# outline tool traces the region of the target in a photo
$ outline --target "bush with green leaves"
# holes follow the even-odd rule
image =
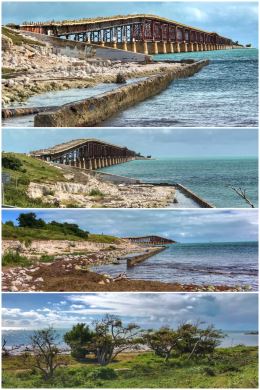
[[[71,350],[71,354],[74,358],[79,359],[84,359],[91,351],[87,345],[87,344],[91,342],[94,336],[94,332],[90,330],[89,326],[84,323],[79,323],[75,325],[74,325],[71,330],[64,334],[64,341],[70,346]]]

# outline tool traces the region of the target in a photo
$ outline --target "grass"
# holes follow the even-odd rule
[[[12,181],[4,186],[4,200],[6,205],[21,207],[55,207],[53,204],[44,202],[40,199],[32,199],[28,197],[27,193],[28,186],[30,182],[45,183],[55,183],[58,181],[65,181],[63,174],[56,168],[48,165],[46,162],[18,153],[3,153],[3,156],[14,157],[20,160],[22,164],[21,170],[16,170],[3,168],[3,172],[8,173]]]
[[[198,358],[198,360],[189,360],[185,357],[174,357],[167,363],[150,352],[135,354],[137,353],[120,354],[116,361],[102,369],[93,359],[88,359],[84,362],[78,362],[69,356],[63,356],[64,362],[68,365],[58,369],[53,380],[49,382],[45,382],[37,371],[31,368],[32,364],[25,367],[21,356],[3,358],[3,388],[22,388],[43,387],[62,388],[66,387],[91,388],[257,388],[258,380],[257,347],[250,347],[238,346],[232,348],[218,349],[212,358]]]
[[[35,40],[30,39],[20,35],[18,31],[16,32],[5,27],[2,27],[2,34],[6,36],[11,39],[13,44],[16,45],[20,46],[24,44],[41,46],[45,46],[45,44]]]
[[[82,238],[76,235],[71,234],[67,234],[63,232],[52,230],[44,229],[36,228],[38,229],[26,228],[20,227],[3,224],[2,227],[2,238],[10,240],[18,240],[22,242],[28,243],[29,248],[31,240],[59,240],[82,241],[86,241],[102,243],[118,243],[121,241],[117,237],[106,235],[93,234],[89,234],[88,238]]]

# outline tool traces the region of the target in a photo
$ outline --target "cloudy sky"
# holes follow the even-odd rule
[[[3,4],[2,23],[6,24],[10,22],[19,23],[32,20],[34,21],[72,19],[87,17],[104,16],[111,16],[121,14],[149,13],[179,21],[183,23],[209,31],[215,31],[222,35],[244,43],[251,43],[257,47],[258,29],[258,2],[234,2],[230,1],[220,2],[187,2],[183,1],[173,2],[133,2],[135,1],[105,2],[98,1],[92,2],[21,2],[16,1],[12,2],[5,1]]]
[[[155,293],[117,293],[53,294],[49,293],[41,294],[16,294],[3,294],[2,311],[3,318],[2,327],[7,328],[28,328],[32,329],[45,327],[51,325],[58,328],[67,328],[78,322],[91,323],[94,319],[102,317],[107,313],[118,315],[127,322],[137,322],[142,328],[157,327],[164,325],[176,326],[183,321],[193,322],[199,319],[224,330],[257,330],[257,294],[247,293],[240,294],[236,293],[201,294]]]
[[[101,233],[113,235],[121,237],[132,236],[149,235],[154,234],[173,239],[179,242],[210,242],[258,241],[258,217],[257,210],[209,210],[205,209],[197,210],[142,210],[138,209],[126,210],[79,210],[51,209],[38,211],[34,210],[38,216],[48,222],[54,220],[62,222],[67,222],[76,223],[82,228],[94,233]],[[17,223],[16,219],[19,215],[21,211],[17,210],[3,210],[3,221],[12,220]]]
[[[257,156],[258,150],[257,129],[168,129],[124,129],[124,132],[120,129],[65,129],[34,129],[3,129],[3,150],[16,152],[27,153],[33,150],[50,147],[57,144],[80,138],[97,138],[112,143],[121,145],[146,155],[151,155],[155,157],[182,157],[249,156]]]

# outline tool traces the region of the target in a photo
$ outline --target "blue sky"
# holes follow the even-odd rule
[[[171,238],[179,242],[208,242],[258,241],[258,215],[257,210],[197,210],[126,210],[79,210],[50,209],[42,211],[34,210],[38,216],[48,222],[53,220],[64,222],[76,223],[82,228],[94,233],[99,233],[110,234],[121,237],[147,235],[154,234]],[[2,218],[3,222],[11,219],[15,222],[21,211],[17,210],[4,210]]]
[[[137,322],[142,328],[159,327],[165,325],[176,326],[183,321],[195,321],[199,319],[224,330],[257,330],[257,294],[222,293],[214,294],[205,294],[154,293],[86,293],[74,294],[66,293],[22,294],[16,293],[14,294],[3,294],[2,305],[2,313],[3,317],[2,324],[3,328],[26,328],[30,329],[41,328],[51,325],[57,328],[68,328],[79,321],[91,324],[94,319],[102,317],[107,313],[118,315],[126,322]]]
[[[125,1],[115,2],[35,2],[17,2],[3,2],[3,9],[2,18],[4,24],[11,22],[18,23],[31,20],[36,21],[51,20],[74,19],[86,17],[105,16],[111,16],[121,14],[127,14],[146,13],[153,14],[179,21],[183,23],[209,31],[215,31],[222,35],[244,43],[251,43],[257,47],[258,32],[258,2],[187,2],[183,1],[179,2],[129,2]]]
[[[9,151],[27,153],[30,151],[48,147],[74,139],[83,138],[97,138],[112,143],[126,146],[130,149],[140,152],[145,155],[151,154],[155,157],[183,157],[234,156],[257,156],[258,148],[257,129],[171,129],[167,128],[157,129],[120,129],[74,129],[64,128],[62,129],[3,129],[3,142],[2,146],[4,151]]]

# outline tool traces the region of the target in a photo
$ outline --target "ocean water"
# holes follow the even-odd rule
[[[256,158],[169,158],[165,159],[147,160],[137,160],[105,168],[100,171],[113,174],[136,178],[148,182],[166,182],[170,184],[181,183],[212,204],[217,207],[225,208],[248,207],[244,200],[239,197],[229,186],[240,187],[247,190],[247,195],[256,207],[258,203],[258,163]]]
[[[113,117],[102,123],[101,126],[129,127],[250,127],[258,126],[258,49],[236,49],[232,50],[225,50],[205,52],[167,54],[154,56],[154,60],[208,59],[212,62],[192,77],[176,80],[163,92],[132,107],[120,112]]]
[[[234,346],[240,344],[248,346],[258,346],[258,335],[246,334],[246,331],[236,331],[232,332],[228,331],[223,333],[227,336],[222,340],[221,347],[227,347]],[[15,345],[24,345],[22,346],[30,345],[30,337],[33,333],[33,330],[18,329],[16,330],[2,330],[2,339],[5,339],[7,342],[7,348]],[[58,338],[57,340],[61,348],[66,349],[69,347],[63,342],[63,335],[70,329],[57,329]]]
[[[24,102],[16,102],[12,103],[9,108],[13,108],[26,107],[30,108],[33,107],[37,107],[60,106],[69,103],[92,97],[98,95],[114,90],[122,86],[122,84],[110,83],[103,83],[87,88],[72,88],[67,90],[46,92],[36,95],[32,96]],[[7,118],[2,120],[3,127],[34,127],[34,115],[25,115],[27,116],[22,116]],[[145,77],[140,78],[134,78],[127,80],[127,84],[129,84],[145,79]]]
[[[258,242],[232,242],[230,243],[206,243],[182,244],[178,243],[170,246],[164,251],[131,268],[127,268],[125,259],[121,259],[120,264],[109,264],[97,266],[92,268],[94,272],[111,274],[113,276],[125,272],[130,279],[153,280],[163,282],[174,282],[184,284],[213,285],[241,286],[250,285],[256,292],[258,285]]]

